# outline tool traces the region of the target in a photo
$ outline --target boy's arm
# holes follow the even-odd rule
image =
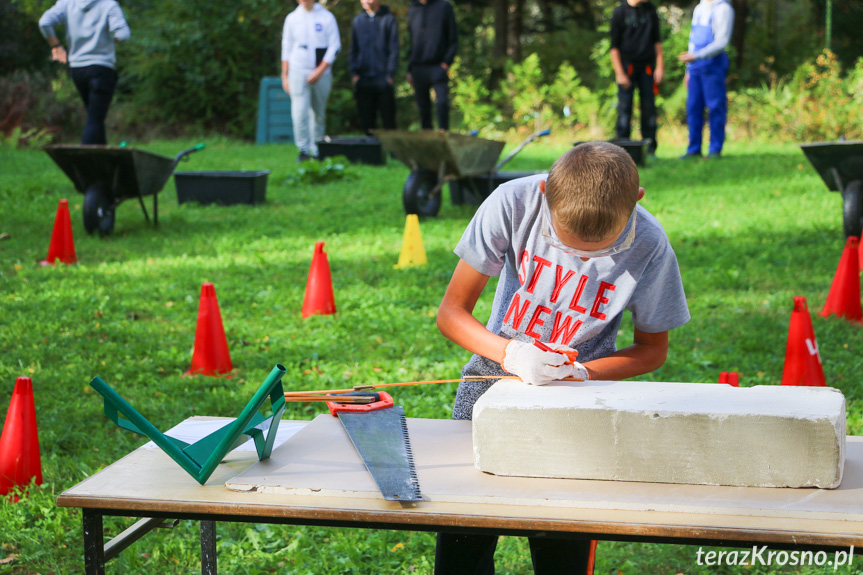
[[[616,381],[638,376],[654,371],[663,365],[667,357],[668,347],[668,331],[653,333],[644,332],[635,328],[634,333],[633,344],[605,357],[584,363],[584,367],[588,370],[591,380],[607,380]]]
[[[491,332],[473,316],[474,307],[490,277],[477,271],[464,261],[460,259],[437,314],[437,325],[442,334],[455,343],[467,350],[501,364],[504,370],[518,376],[527,384],[544,385],[552,381],[566,377],[575,373],[584,380],[589,376],[580,364],[566,365],[567,356],[557,352],[544,351],[528,343],[518,340],[511,340]]]
[[[393,17],[391,24],[389,27],[389,37],[387,41],[389,46],[389,50],[386,67],[388,76],[388,81],[390,85],[393,85],[398,67],[399,55],[400,48],[397,23]]]
[[[112,34],[115,41],[121,43],[130,39],[131,35],[131,31],[125,18],[121,8],[118,4],[114,4],[108,12],[108,19],[109,29]]]
[[[656,67],[654,71],[654,80],[656,84],[660,84],[664,78],[664,58],[661,43],[657,42],[655,45],[656,59]]]
[[[610,51],[611,60],[615,74],[615,79],[616,83],[625,89],[629,89],[632,85],[629,77],[624,70],[623,67],[619,49],[613,47]]]
[[[492,333],[478,320],[471,314],[490,277],[477,271],[464,261],[460,260],[454,272],[437,313],[437,325],[442,334],[452,341],[470,352],[486,357],[499,363],[503,361],[506,346],[510,340]]]

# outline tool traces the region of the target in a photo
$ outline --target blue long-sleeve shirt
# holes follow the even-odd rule
[[[116,61],[114,41],[124,41],[130,38],[131,32],[119,4],[114,0],[59,0],[56,4],[46,11],[39,20],[40,33],[47,39],[56,36],[55,27],[65,26],[67,43],[67,56],[70,67],[76,68],[94,65],[99,65],[114,68]]]
[[[729,43],[732,35],[734,20],[734,11],[728,0],[701,0],[693,12],[692,25],[712,26],[713,41],[701,49],[696,51],[691,43],[688,50],[696,60],[708,59],[718,55],[724,51]]]

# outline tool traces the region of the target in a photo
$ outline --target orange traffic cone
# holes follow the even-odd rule
[[[215,290],[213,283],[202,283],[193,355],[190,369],[186,374],[200,374],[209,376],[228,373],[233,369]]]
[[[327,255],[324,249],[324,242],[316,242],[305,292],[302,314],[304,318],[317,314],[326,315],[335,314],[336,308],[330,270]]]
[[[6,495],[17,486],[27,487],[33,478],[38,486],[43,482],[32,383],[30,377],[18,377],[14,389],[0,440],[0,495]],[[13,495],[13,501],[17,502],[18,497]]]
[[[826,386],[822,365],[806,300],[804,296],[794,296],[794,308],[791,315],[786,351],[785,363],[782,380],[782,385],[802,386]]]
[[[863,242],[863,235],[862,233],[858,241],[858,256],[859,254],[858,263],[858,270],[863,274],[863,248],[860,247]]]
[[[739,374],[736,372],[721,372],[719,377],[718,384],[726,384],[730,385],[734,387],[739,387]]]
[[[851,235],[847,240],[824,307],[819,315],[826,317],[834,313],[851,321],[860,322],[863,318],[863,308],[861,308],[861,297],[859,251],[860,239]]]
[[[51,240],[47,257],[40,263],[44,266],[53,265],[58,258],[63,263],[69,264],[77,262],[75,251],[68,204],[67,199],[60,199],[55,219]]]

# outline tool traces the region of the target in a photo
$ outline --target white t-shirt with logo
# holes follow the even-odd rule
[[[538,184],[548,176],[541,174],[511,181],[501,186],[481,204],[454,251],[459,257],[476,270],[488,276],[500,276],[487,328],[495,334],[528,342],[538,339],[544,343],[565,344],[579,351],[578,361],[585,362],[606,356],[616,351],[616,337],[624,310],[630,310],[635,328],[648,333],[668,331],[687,323],[690,318],[676,256],[661,225],[646,209],[639,205],[618,239],[621,243],[629,234],[630,226],[635,225],[635,237],[630,248],[614,255],[582,260],[549,245],[541,234],[543,197]],[[474,402],[495,382],[491,380],[462,382],[458,390],[453,412],[454,419],[470,419]],[[464,368],[463,375],[506,375],[497,362],[475,354]]]
[[[287,16],[283,27],[282,50],[282,61],[288,61],[290,71],[306,75],[310,73],[317,67],[316,60],[316,49],[327,49],[322,59],[330,65],[324,73],[331,73],[332,65],[341,47],[338,28],[336,20],[332,13],[316,2],[310,12],[300,5]]]

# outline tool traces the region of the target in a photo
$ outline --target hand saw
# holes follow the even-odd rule
[[[386,500],[410,502],[421,501],[422,496],[413,459],[404,411],[401,406],[395,406],[392,397],[385,392],[363,393],[352,392],[351,396],[363,395],[371,397],[374,401],[363,405],[338,403],[338,400],[326,402],[330,412],[339,418],[368,471]]]

